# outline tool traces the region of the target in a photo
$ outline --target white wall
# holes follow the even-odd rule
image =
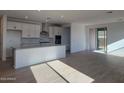
[[[82,51],[86,49],[86,38],[85,40],[86,36],[85,29],[85,25],[80,23],[72,23],[71,26],[71,53]]]
[[[62,41],[62,45],[66,45],[66,50],[70,50],[70,28],[65,27],[63,28]]]
[[[124,42],[123,44],[124,40],[123,41],[124,37],[124,22],[114,22],[114,23],[100,24],[94,25],[86,26],[87,32],[87,39],[89,43],[88,37],[89,39],[89,37],[88,33],[89,35],[88,30],[92,28],[92,29],[97,28],[103,27],[107,27],[107,52],[109,52],[113,51],[122,47],[124,47]]]
[[[124,22],[117,22],[119,23],[114,23],[108,24],[108,52],[110,52],[118,49],[124,47]]]

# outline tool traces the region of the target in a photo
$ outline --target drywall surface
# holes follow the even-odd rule
[[[85,25],[80,23],[72,23],[71,26],[71,53],[82,51],[86,49],[86,38],[85,40],[86,36],[85,29]]]
[[[123,47],[124,47],[124,22],[116,22],[112,23],[104,24],[100,24],[94,25],[86,26],[87,32],[87,38],[86,38],[89,43],[89,31],[88,33],[89,29],[93,29],[103,27],[107,27],[107,52],[111,52]],[[87,46],[90,46],[88,44],[87,42]]]
[[[120,23],[116,23],[108,24],[108,33],[107,37],[108,37],[107,42],[108,46],[107,44],[108,52],[110,52],[116,50],[120,48],[124,47],[124,22],[118,22]]]
[[[63,31],[62,34],[63,32],[62,37],[62,45],[66,45],[66,50],[70,50],[70,29],[68,28],[63,28]]]

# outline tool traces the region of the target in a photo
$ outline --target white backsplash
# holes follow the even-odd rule
[[[39,43],[42,42],[50,42],[50,44],[53,44],[53,39],[51,38],[41,37],[43,38],[22,38],[21,46],[34,46],[43,45],[47,43]]]

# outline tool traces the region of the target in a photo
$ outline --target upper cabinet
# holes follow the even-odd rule
[[[22,24],[18,22],[14,22],[8,21],[7,24],[7,29],[20,30],[22,29]]]
[[[54,31],[52,30],[54,30],[52,26],[50,26],[49,29],[49,37],[52,38],[54,37],[54,32],[53,34]]]
[[[40,36],[40,25],[35,24],[31,24],[23,23],[22,26],[22,37],[29,38],[27,37],[34,38],[39,38]]]
[[[54,27],[54,35],[61,35],[62,29],[61,27]]]
[[[40,37],[41,27],[41,25],[35,25],[35,37]]]
[[[14,30],[22,30],[22,37],[25,38],[39,38],[40,37],[41,25],[36,24],[26,23],[16,22],[8,21],[7,24],[7,29]]]
[[[49,37],[54,38],[56,34],[57,35],[62,35],[62,29],[63,31],[62,27],[52,26],[50,26],[49,29]]]
[[[29,37],[30,37],[29,29],[30,31],[29,26],[29,24],[25,23],[23,23],[22,26],[22,37],[26,37],[24,38]]]

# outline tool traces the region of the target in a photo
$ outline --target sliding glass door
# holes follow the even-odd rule
[[[107,48],[107,41],[106,36],[107,38],[107,34],[106,31],[107,33],[107,28],[106,27],[104,28],[97,28],[97,50],[99,50],[103,52],[106,52]]]

